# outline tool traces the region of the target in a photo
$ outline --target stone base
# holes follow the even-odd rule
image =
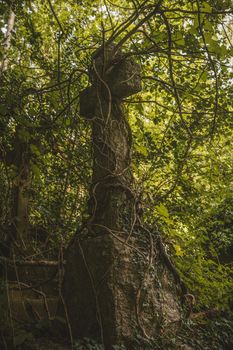
[[[70,248],[68,252],[64,283],[63,284],[63,294],[74,339],[88,337],[104,343],[106,349],[111,349],[112,345],[124,344],[129,349],[134,348],[133,343],[137,336],[148,338],[156,337],[169,326],[175,325],[180,319],[180,304],[177,290],[170,272],[162,264],[159,258],[159,254],[156,250],[146,246],[145,242],[134,238],[127,244],[111,235],[103,235],[101,236],[77,240]]]

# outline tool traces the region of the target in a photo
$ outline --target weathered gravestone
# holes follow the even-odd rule
[[[179,297],[173,279],[170,273],[161,261],[156,245],[156,238],[148,232],[140,230],[137,225],[137,214],[135,210],[136,200],[131,188],[132,182],[132,176],[130,165],[131,131],[122,104],[122,99],[141,91],[140,66],[131,58],[125,58],[121,52],[114,53],[114,46],[102,51],[94,57],[92,67],[90,72],[92,85],[83,91],[80,96],[80,114],[91,121],[92,125],[93,157],[93,176],[90,194],[90,218],[85,229],[80,233],[70,246],[67,255],[67,261],[63,286],[63,294],[66,305],[66,309],[74,338],[90,337],[103,342],[106,349],[111,349],[113,344],[125,344],[127,349],[136,349],[134,340],[139,336],[149,338],[156,336],[159,332],[180,319]]]

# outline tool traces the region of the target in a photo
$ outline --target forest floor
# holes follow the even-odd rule
[[[141,339],[135,342],[134,350],[229,350],[233,349],[233,319],[232,314],[228,313],[223,315],[211,316],[207,318],[200,313],[200,317],[196,320],[190,319],[183,323],[176,334],[164,334],[160,336],[152,342]],[[15,328],[15,332],[14,337],[5,336],[1,333],[0,349],[7,350],[88,350],[103,350],[103,346],[92,341],[87,339],[75,342],[72,348],[69,341],[64,337],[61,332],[58,336],[49,322],[41,321],[37,324],[31,324],[23,327]],[[113,349],[122,350],[129,350],[123,347],[116,347]]]
[[[73,342],[73,348],[70,344],[70,340],[65,320],[56,316],[56,312],[58,300],[57,288],[53,291],[54,285],[49,286],[49,297],[46,297],[45,291],[40,291],[27,287],[27,284],[20,283],[20,290],[18,284],[14,282],[8,282],[5,294],[5,302],[3,290],[0,294],[0,350],[103,350],[103,346],[94,342],[89,339],[85,339]],[[148,341],[148,339],[135,339],[135,345],[131,350],[233,350],[233,312],[214,309],[207,311],[192,313],[188,319],[181,321],[176,333],[164,333],[159,335],[156,339]],[[116,346],[114,350],[129,350],[121,346]],[[6,310],[6,304],[11,306]],[[4,307],[6,311],[4,316]]]

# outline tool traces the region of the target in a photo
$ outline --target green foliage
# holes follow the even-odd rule
[[[232,175],[231,171],[232,105],[232,1],[210,1],[163,1],[161,10],[139,25],[146,16],[154,10],[154,1],[148,1],[145,8],[135,8],[139,2],[131,1],[105,1],[69,1],[51,0],[52,10],[47,1],[38,0],[33,1],[15,1],[13,7],[16,14],[16,21],[7,55],[9,59],[8,69],[0,74],[0,169],[1,173],[0,192],[0,213],[1,233],[3,237],[12,218],[12,199],[11,192],[18,175],[18,160],[14,158],[17,137],[25,147],[30,166],[31,186],[29,193],[30,207],[30,224],[32,229],[33,247],[37,253],[41,250],[41,243],[33,236],[34,228],[43,226],[48,234],[47,249],[65,246],[88,213],[87,203],[88,191],[91,181],[92,154],[90,125],[79,116],[79,94],[88,84],[88,69],[92,54],[101,43],[114,37],[116,42],[123,40],[123,51],[133,54],[142,67],[143,91],[134,97],[126,99],[125,104],[133,134],[133,169],[135,180],[134,191],[143,197],[144,221],[153,228],[156,223],[184,279],[198,300],[197,309],[217,305],[222,308],[228,305],[232,288],[232,261],[230,257],[233,244],[231,215],[232,211]],[[9,3],[1,1],[0,26],[6,28],[9,12]],[[0,41],[4,40],[1,30]]]
[[[221,350],[230,349],[232,345],[233,327],[232,317],[224,317],[214,318],[211,320],[202,320],[200,324],[192,322],[183,326],[183,329],[177,334],[176,340],[183,342],[198,350]]]
[[[1,278],[0,279],[0,318],[0,332],[6,331],[4,330],[7,329],[9,325],[8,324],[9,311],[7,309],[7,304],[8,306],[7,299],[7,294],[6,285],[5,281]]]
[[[98,344],[98,343],[91,339],[90,339],[85,338],[75,343],[74,348],[76,350],[102,350],[104,349],[103,345]]]

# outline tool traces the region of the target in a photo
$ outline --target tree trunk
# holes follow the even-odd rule
[[[14,153],[14,159],[13,163],[15,166],[16,171],[16,175],[13,180],[12,197],[12,226],[11,231],[12,239],[18,242],[24,248],[28,239],[29,223],[29,191],[31,187],[31,179],[29,146],[28,142],[22,140],[22,133],[24,133],[24,127],[18,126],[16,131]]]
[[[131,59],[124,58],[123,54],[114,52],[114,46],[99,52],[99,56],[94,57],[91,72],[92,86],[82,92],[80,98],[80,114],[92,121],[93,161],[93,178],[90,193],[90,218],[85,228],[71,244],[67,253],[67,262],[62,292],[65,300],[66,315],[74,338],[90,337],[102,341],[106,349],[111,349],[114,344],[123,344],[128,349],[136,349],[135,341],[138,336],[149,339],[155,336],[169,324],[174,323],[180,319],[180,304],[177,290],[174,286],[174,280],[167,268],[161,261],[155,236],[141,226],[136,213],[136,199],[132,189],[133,179],[130,166],[131,132],[121,102],[124,97],[129,96],[140,91],[141,87],[139,66]]]
[[[29,190],[31,186],[31,173],[30,169],[28,143],[22,140],[20,133],[24,133],[24,127],[18,126],[15,134],[14,151],[6,156],[6,162],[11,165],[15,166],[16,175],[13,180],[12,186],[11,225],[9,235],[7,239],[7,250],[10,250],[11,241],[17,241],[21,246],[25,246],[28,237],[29,211]],[[12,33],[15,22],[15,14],[10,7],[5,38],[3,44],[3,57],[0,63],[0,78],[2,73],[8,69],[8,54],[11,44]]]
[[[8,59],[7,54],[10,48],[11,44],[12,31],[13,31],[15,20],[15,13],[14,13],[11,8],[10,11],[7,24],[7,30],[5,35],[5,39],[3,45],[3,58],[0,64],[0,76],[3,71],[7,70],[8,64]]]

